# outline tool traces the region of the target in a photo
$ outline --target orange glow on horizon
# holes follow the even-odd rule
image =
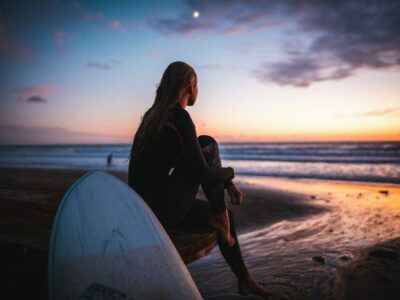
[[[361,132],[345,133],[323,133],[301,134],[264,135],[238,134],[236,135],[219,133],[215,131],[202,130],[198,130],[196,134],[200,135],[204,134],[213,136],[220,142],[327,142],[354,141],[363,142],[396,141],[400,141],[400,132],[396,131],[376,132],[365,133]],[[122,135],[118,135],[119,138],[127,143],[131,143],[135,132],[129,133]]]

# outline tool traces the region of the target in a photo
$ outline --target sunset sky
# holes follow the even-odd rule
[[[225,0],[221,1],[194,0],[186,1],[0,1],[0,144],[130,143],[143,113],[153,103],[156,86],[169,63],[179,59],[195,67],[199,82],[199,97],[195,106],[188,108],[199,134],[211,134],[220,141],[261,141],[400,140],[400,1],[288,1]]]

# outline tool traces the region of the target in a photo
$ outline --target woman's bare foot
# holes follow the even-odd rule
[[[266,299],[270,296],[272,295],[272,291],[263,287],[258,283],[250,276],[248,278],[239,281],[239,294],[244,296],[249,294],[253,294],[258,295],[265,298]]]
[[[232,185],[226,189],[230,197],[231,203],[235,205],[242,205],[243,203],[243,197],[244,195],[236,185]]]
[[[228,212],[227,208],[224,213],[218,214],[212,214],[209,219],[208,221],[210,225],[218,230],[223,236],[229,247],[235,246],[236,240],[231,236],[230,231],[230,225]]]

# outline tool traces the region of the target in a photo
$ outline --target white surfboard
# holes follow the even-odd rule
[[[92,171],[80,178],[66,193],[58,209],[53,226],[49,249],[49,299],[201,299],[201,296],[186,267],[167,234],[151,210],[138,194],[118,178],[101,171]]]

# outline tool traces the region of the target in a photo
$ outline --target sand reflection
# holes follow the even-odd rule
[[[252,223],[262,224],[259,228],[252,227],[248,230],[243,230],[239,237],[241,247],[250,270],[259,280],[263,281],[281,295],[291,299],[329,298],[333,296],[338,268],[352,261],[359,249],[389,240],[400,235],[400,187],[395,185],[340,182],[330,182],[315,180],[291,180],[271,178],[240,177],[241,186],[249,196],[247,200],[251,210],[251,201],[264,201],[263,205],[258,205],[258,210],[270,210],[268,203],[273,202],[275,211],[278,197],[286,198],[282,203],[287,211],[278,218],[269,212],[265,217],[271,217],[275,222],[263,225],[262,215],[253,213]],[[224,295],[236,293],[236,281],[223,261],[218,249],[214,249],[211,255],[189,265],[189,269],[201,291],[205,297],[220,297]],[[301,206],[309,206],[309,214],[299,213]],[[240,217],[238,227],[244,226],[246,220]],[[287,206],[288,197],[298,206]],[[252,218],[251,212],[246,218]],[[235,213],[242,213],[236,208]],[[256,222],[254,218],[259,218]]]

